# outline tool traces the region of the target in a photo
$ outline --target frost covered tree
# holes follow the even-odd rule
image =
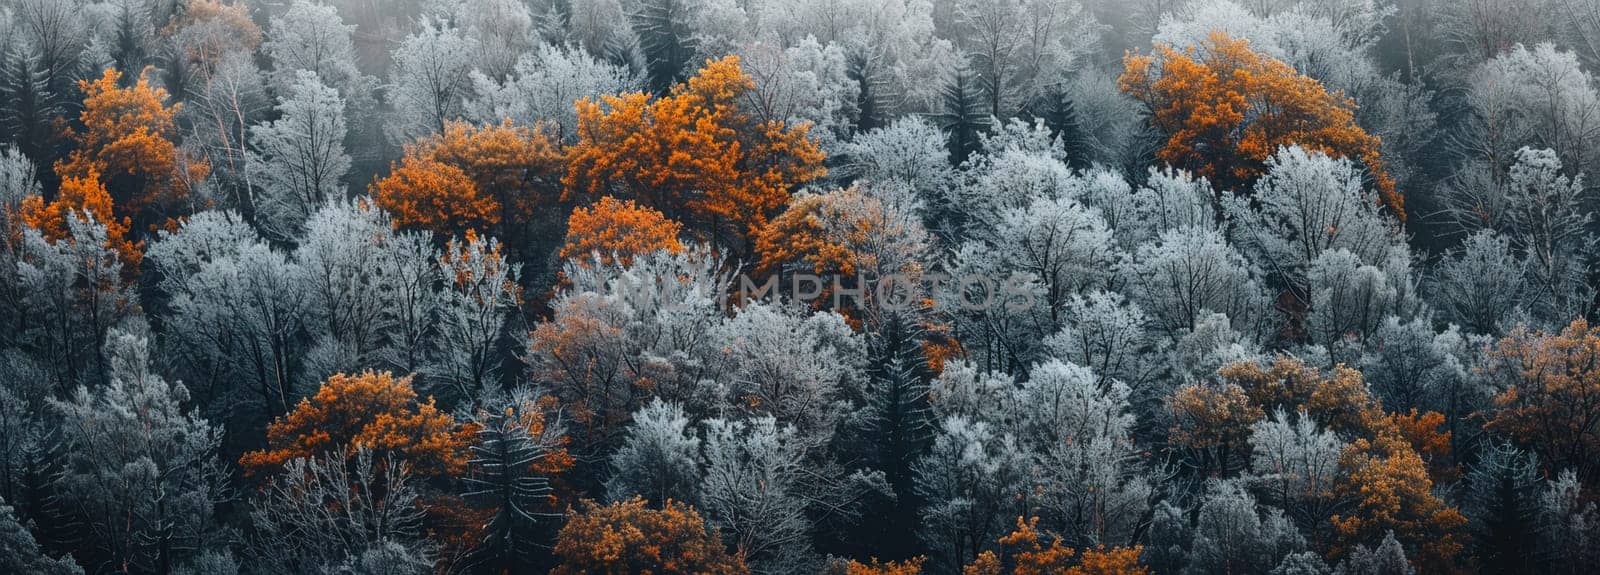
[[[1307,273],[1315,261],[1326,251],[1344,249],[1366,264],[1377,265],[1385,260],[1391,246],[1400,241],[1398,226],[1389,215],[1380,211],[1378,193],[1364,185],[1365,178],[1360,168],[1350,161],[1292,146],[1281,149],[1267,161],[1267,172],[1255,185],[1252,202],[1236,197],[1227,206],[1235,241],[1268,272],[1296,290],[1308,290]]]
[[[324,457],[294,459],[250,501],[249,559],[264,571],[273,573],[338,572],[342,566],[393,561],[366,556],[371,551],[393,556],[390,545],[397,545],[417,558],[409,563],[429,557],[435,545],[421,537],[424,509],[418,505],[419,489],[406,466],[397,460],[374,455],[371,449],[361,448],[350,458],[333,452]]]
[[[1493,444],[1482,450],[1479,460],[1471,466],[1466,476],[1467,489],[1464,499],[1463,511],[1469,519],[1480,564],[1486,571],[1508,573],[1533,569],[1537,561],[1540,512],[1541,477],[1535,456],[1506,444]]]
[[[545,44],[519,58],[509,73],[503,76],[491,76],[474,69],[472,76],[476,97],[468,102],[466,112],[469,117],[484,123],[497,123],[507,119],[518,125],[531,126],[544,123],[563,141],[570,143],[577,140],[577,115],[573,101],[636,90],[640,84],[628,69],[605,61],[580,48],[564,48]]]
[[[1320,428],[1313,418],[1303,411],[1292,415],[1280,409],[1269,418],[1256,422],[1252,427],[1250,439],[1253,476],[1250,480],[1268,502],[1278,505],[1300,525],[1309,528],[1314,540],[1340,502],[1334,490],[1339,472],[1339,459],[1347,444],[1330,430]]]
[[[662,506],[667,501],[691,502],[696,500],[701,473],[699,462],[701,442],[681,407],[657,398],[633,415],[627,438],[619,449],[610,457],[611,475],[606,484],[607,496],[614,501],[626,501],[641,495],[654,506]]]
[[[216,455],[222,440],[221,430],[184,406],[190,398],[183,384],[170,384],[152,370],[145,337],[115,329],[107,336],[108,384],[92,389],[81,386],[68,398],[50,403],[62,418],[63,470],[57,486],[61,505],[92,535],[81,562],[123,570],[168,571],[200,550],[223,543],[227,535],[215,514],[215,506],[226,498],[225,471]]]
[[[921,537],[936,562],[949,568],[969,563],[983,550],[989,549],[1016,517],[1027,514],[1018,496],[1027,490],[1029,457],[1011,434],[1002,432],[985,422],[970,420],[960,416],[952,416],[943,420],[930,450],[914,466],[917,493],[925,502]]]
[[[1304,550],[1305,543],[1296,527],[1280,510],[1270,509],[1263,513],[1257,509],[1256,500],[1236,481],[1215,481],[1209,485],[1204,503],[1200,507],[1195,525],[1190,557],[1183,573],[1250,572],[1264,572],[1278,564],[1285,555]]]
[[[19,521],[12,506],[0,501],[0,569],[15,573],[31,573],[41,575],[82,575],[83,569],[76,564],[71,556],[52,558],[45,554],[28,528]]]
[[[1152,317],[1159,328],[1171,334],[1194,330],[1207,311],[1226,314],[1235,329],[1248,334],[1260,333],[1268,302],[1250,264],[1217,232],[1202,228],[1184,228],[1163,233],[1156,242],[1142,245],[1133,259],[1130,282],[1135,286],[1136,300]]]
[[[341,198],[344,188],[343,179],[350,167],[350,159],[344,148],[347,131],[344,112],[345,104],[335,89],[325,86],[313,72],[301,70],[277,107],[279,119],[250,128],[249,170],[251,182],[261,188],[256,199],[256,221],[263,230],[280,239],[297,237],[307,219],[326,202]]]
[[[471,95],[473,87],[471,75],[477,48],[477,43],[448,22],[424,17],[418,24],[418,29],[406,38],[395,51],[386,98],[394,113],[392,123],[386,127],[392,142],[399,144],[420,137],[443,132],[447,122],[461,116],[464,110],[466,98]]]
[[[106,226],[86,212],[65,217],[69,236],[52,242],[32,227],[22,229],[22,251],[15,270],[22,292],[21,347],[47,362],[57,389],[66,390],[78,385],[101,382],[109,375],[110,366],[103,350],[109,332],[125,318],[132,316],[138,305],[137,295],[124,277],[124,263],[117,252],[109,247]]]
[[[1470,236],[1434,268],[1433,296],[1430,300],[1446,318],[1459,324],[1471,333],[1494,334],[1508,329],[1515,311],[1522,303],[1525,278],[1522,263],[1512,249],[1509,239],[1490,230],[1480,230]]]

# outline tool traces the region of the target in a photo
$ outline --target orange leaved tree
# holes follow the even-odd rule
[[[428,229],[443,234],[455,234],[472,227],[506,224],[509,231],[532,215],[537,207],[555,201],[562,156],[550,139],[539,129],[506,123],[477,126],[463,122],[450,122],[442,133],[425,137],[407,145],[402,160],[393,167],[389,176],[376,180],[372,186],[373,197],[402,225]]]
[[[776,121],[759,122],[739,109],[739,99],[755,85],[742,71],[735,55],[712,61],[668,96],[653,100],[642,92],[577,101],[578,143],[570,150],[567,174],[563,180],[567,194],[613,195],[634,199],[659,210],[712,240],[715,245],[750,254],[755,236],[786,203],[793,188],[824,175],[823,154],[807,134],[809,125],[788,126]]]
[[[141,256],[138,245],[126,234],[140,225],[157,224],[176,214],[170,213],[210,171],[206,162],[190,157],[173,143],[176,132],[174,117],[180,105],[166,106],[167,91],[151,86],[143,72],[132,87],[119,88],[120,71],[108,69],[97,79],[78,82],[86,96],[80,118],[83,128],[71,134],[78,147],[53,168],[63,182],[63,191],[52,203],[34,202],[24,210],[24,218],[51,239],[65,237],[64,215],[87,211],[108,225],[109,241],[130,264],[137,264]]]
[[[685,248],[678,238],[682,225],[668,218],[659,211],[639,205],[632,200],[619,200],[607,195],[591,207],[579,207],[574,210],[568,222],[566,241],[558,255],[564,259],[578,258],[581,263],[592,254],[597,254],[601,261],[610,264],[614,259],[626,264],[635,256],[663,250],[678,254]]]
[[[1248,42],[1215,30],[1200,46],[1182,50],[1166,45],[1157,45],[1154,56],[1127,55],[1119,86],[1149,107],[1153,123],[1169,136],[1156,157],[1170,164],[1210,178],[1222,189],[1244,190],[1265,171],[1265,161],[1281,147],[1294,144],[1329,155],[1361,160],[1370,172],[1386,206],[1403,219],[1403,200],[1384,168],[1378,138],[1365,132],[1354,122],[1354,102],[1340,93],[1329,93],[1318,81],[1302,75],[1288,64],[1250,50]]]
[[[1556,469],[1574,469],[1584,481],[1593,480],[1600,472],[1600,404],[1600,329],[1580,317],[1557,334],[1517,329],[1500,342],[1493,351],[1494,360],[1491,371],[1500,387],[1487,427],[1493,431],[1505,434],[1520,445],[1537,453],[1541,461]]]
[[[1016,530],[999,540],[1000,552],[986,551],[979,555],[975,561],[964,569],[964,575],[1149,575],[1150,569],[1138,564],[1141,547],[1101,547],[1079,551],[1063,545],[1059,537],[1041,534],[1037,529],[1038,517],[1025,521],[1018,516]],[[1048,536],[1050,541],[1047,546],[1041,540]]]
[[[291,412],[270,424],[267,430],[268,448],[244,454],[239,463],[251,475],[277,470],[291,459],[318,456],[327,452],[353,453],[357,447],[368,447],[378,454],[399,458],[407,462],[415,473],[425,476],[460,475],[466,468],[469,448],[478,429],[474,424],[459,425],[450,414],[439,411],[431,398],[420,403],[408,377],[397,378],[388,372],[367,372],[356,375],[337,374],[330,377],[312,397],[303,399]]]
[[[750,573],[740,556],[729,554],[714,532],[708,532],[703,521],[693,508],[681,503],[668,501],[661,510],[650,509],[644,499],[636,497],[632,500],[600,506],[590,501],[583,502],[581,512],[569,512],[568,521],[558,534],[554,552],[560,563],[551,573],[556,575],[653,573],[659,575],[732,575]]]

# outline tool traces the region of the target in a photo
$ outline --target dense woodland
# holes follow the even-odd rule
[[[583,573],[867,575],[1593,573],[1600,554],[1600,321],[1595,182],[1600,156],[1600,0],[0,0],[0,573],[268,574]]]

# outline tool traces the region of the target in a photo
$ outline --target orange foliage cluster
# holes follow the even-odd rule
[[[742,71],[734,55],[708,64],[686,83],[673,88],[671,95],[653,100],[642,92],[603,97],[597,102],[586,98],[577,102],[579,140],[570,153],[567,173],[563,181],[568,194],[585,193],[596,196],[620,193],[659,210],[718,240],[726,227],[736,247],[746,250],[771,216],[784,207],[793,188],[824,175],[823,154],[807,135],[808,125],[789,127],[780,122],[756,122],[737,108],[740,97],[755,85]]]
[[[252,475],[279,468],[291,459],[316,456],[329,451],[353,452],[356,447],[367,447],[382,455],[398,456],[408,462],[414,472],[427,476],[457,475],[464,472],[467,460],[466,451],[476,432],[474,424],[459,425],[449,414],[438,411],[432,398],[420,403],[408,377],[396,378],[388,372],[367,372],[357,375],[336,374],[328,379],[313,397],[302,399],[292,412],[270,424],[267,430],[268,449],[246,453],[239,462]]]
[[[1060,538],[1052,536],[1048,547],[1041,542],[1042,536],[1037,530],[1038,517],[1025,521],[1019,516],[1015,531],[999,539],[1000,553],[986,551],[964,569],[964,575],[1148,575],[1151,570],[1138,564],[1141,547],[1101,547],[1083,550],[1081,554],[1075,549],[1062,545]]]
[[[1235,463],[1243,461],[1248,450],[1251,425],[1265,417],[1265,413],[1259,404],[1252,402],[1240,386],[1233,384],[1216,385],[1187,385],[1175,392],[1168,404],[1174,418],[1169,437],[1174,445],[1202,453],[1214,472],[1225,472]]]
[[[568,521],[558,535],[554,551],[560,563],[551,573],[555,575],[602,574],[629,575],[641,574],[658,575],[733,575],[750,573],[740,556],[729,554],[715,533],[708,532],[702,519],[694,509],[685,504],[669,501],[660,510],[650,509],[641,497],[604,506],[588,501],[582,503],[583,511],[569,513]]]
[[[908,560],[897,562],[881,562],[875,558],[871,559],[870,563],[862,563],[855,561],[850,561],[846,568],[846,575],[918,575],[922,573],[922,568],[925,558],[920,556]]]
[[[172,143],[177,130],[173,118],[181,105],[166,106],[167,91],[151,86],[143,73],[133,87],[120,88],[117,84],[121,76],[117,70],[107,69],[99,79],[78,82],[86,95],[81,120],[85,128],[73,135],[78,147],[54,168],[64,185],[56,200],[47,204],[42,199],[30,198],[23,210],[23,220],[53,240],[67,236],[65,216],[81,217],[86,212],[108,225],[108,242],[133,266],[141,259],[139,244],[127,236],[134,218],[149,210],[170,206],[188,195],[192,186],[210,174],[208,164],[188,157]]]
[[[380,205],[393,214],[397,223],[451,235],[468,228],[523,221],[546,202],[554,200],[553,194],[540,193],[553,187],[555,175],[560,173],[562,156],[550,139],[539,129],[513,125],[508,121],[497,125],[474,126],[464,122],[449,122],[443,133],[430,136],[407,145],[402,160],[391,168],[391,175],[373,182],[372,193]]]
[[[1233,38],[1217,30],[1198,48],[1182,50],[1161,44],[1153,56],[1127,55],[1119,86],[1151,108],[1154,124],[1169,135],[1157,158],[1211,179],[1225,187],[1243,187],[1264,173],[1265,162],[1280,147],[1295,144],[1330,155],[1359,159],[1370,170],[1386,206],[1403,219],[1403,199],[1384,169],[1378,138],[1363,131],[1354,121],[1355,102],[1341,94],[1330,94],[1320,83],[1301,74],[1285,63],[1250,50],[1247,40]]]
[[[1296,359],[1281,356],[1268,368],[1252,361],[1232,364],[1218,371],[1224,380],[1245,390],[1253,403],[1267,409],[1304,410],[1324,427],[1354,439],[1339,458],[1343,474],[1335,490],[1352,505],[1349,513],[1331,517],[1336,539],[1330,552],[1336,557],[1349,552],[1361,543],[1380,539],[1390,530],[1405,545],[1422,572],[1451,572],[1464,546],[1462,531],[1466,523],[1465,516],[1433,495],[1434,479],[1422,454],[1442,461],[1449,453],[1449,434],[1437,431],[1444,418],[1436,413],[1388,414],[1368,391],[1360,372],[1338,365],[1330,378]]]
[[[598,254],[601,261],[609,264],[616,259],[626,264],[635,256],[663,250],[678,254],[685,248],[678,238],[682,225],[666,217],[659,211],[641,206],[630,200],[619,200],[606,195],[591,208],[579,207],[574,210],[568,222],[566,241],[558,255],[564,259],[580,258],[583,262],[591,254]]]
[[[1591,326],[1585,319],[1577,319],[1557,334],[1516,329],[1492,350],[1496,361],[1491,372],[1504,389],[1494,399],[1494,410],[1486,428],[1507,435],[1519,444],[1537,453],[1542,461],[1556,468],[1576,469],[1581,479],[1589,480],[1595,477],[1600,447],[1600,395],[1600,327]]]

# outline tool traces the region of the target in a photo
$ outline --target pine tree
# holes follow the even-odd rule
[[[1466,512],[1469,518],[1480,567],[1483,573],[1524,573],[1535,569],[1538,540],[1541,485],[1535,456],[1507,444],[1498,444],[1488,448],[1467,476]]]
[[[629,17],[639,40],[639,46],[646,58],[650,89],[659,94],[665,94],[675,85],[686,80],[691,60],[696,52],[697,45],[691,25],[692,17],[690,4],[684,0],[643,0]]]
[[[549,425],[539,402],[525,388],[517,391],[505,407],[481,412],[478,418],[478,443],[470,447],[472,455],[468,465],[477,472],[464,478],[470,489],[464,495],[470,501],[480,501],[494,511],[485,529],[485,537],[472,558],[478,563],[491,565],[494,572],[515,573],[531,569],[539,544],[537,540],[540,510],[551,491],[548,472],[562,469],[571,464],[565,451],[558,446],[559,428]]]
[[[979,134],[989,129],[990,119],[984,113],[984,99],[976,76],[962,57],[948,74],[943,91],[944,109],[938,117],[940,126],[948,135],[952,162],[959,165],[965,162],[969,156],[980,150],[982,145]]]
[[[924,331],[914,319],[898,313],[891,313],[885,317],[879,331],[869,339],[869,415],[863,440],[876,452],[873,456],[895,496],[883,510],[868,513],[876,520],[863,523],[863,528],[878,531],[866,540],[877,541],[869,552],[886,557],[910,557],[916,549],[916,539],[907,535],[915,532],[919,520],[915,512],[922,503],[916,492],[912,465],[931,440],[934,429],[928,404],[929,382],[932,376],[922,346]]]

